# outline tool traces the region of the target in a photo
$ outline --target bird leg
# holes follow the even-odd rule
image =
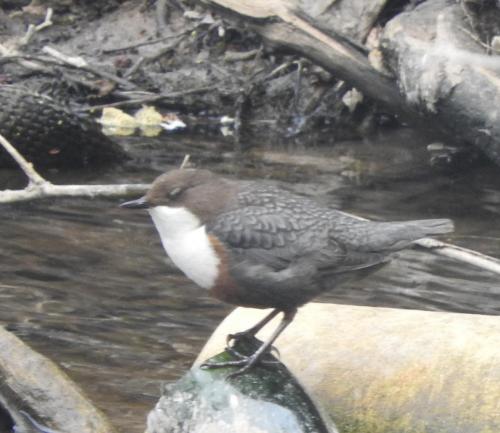
[[[256,324],[250,328],[244,331],[239,332],[235,334],[229,334],[226,338],[226,345],[229,347],[231,340],[238,340],[244,337],[249,336],[254,336],[270,321],[282,310],[277,309],[273,309],[272,311]]]
[[[267,351],[271,348],[273,343],[292,321],[296,313],[297,309],[293,309],[282,312],[284,313],[283,319],[268,340],[262,344],[256,352],[249,356],[246,356],[241,359],[232,361],[216,362],[206,362],[202,364],[202,368],[217,368],[235,366],[243,367],[238,370],[226,376],[230,378],[240,375],[247,371],[260,361]],[[276,315],[275,311],[280,311],[278,310],[273,310],[273,312],[252,328],[249,331],[258,326],[259,325],[263,326]],[[268,317],[272,314],[274,315],[270,318]],[[266,322],[263,325],[262,322]]]
[[[282,310],[274,309],[256,324],[250,328],[244,331],[239,332],[235,334],[228,334],[226,338],[226,350],[234,356],[241,359],[245,359],[247,356],[242,354],[235,349],[237,342],[245,338],[253,337],[270,321]],[[262,362],[268,363],[262,360],[260,361]],[[273,361],[269,363],[277,363]],[[279,357],[279,351],[278,354]]]

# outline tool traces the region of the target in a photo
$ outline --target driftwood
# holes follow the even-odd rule
[[[97,410],[74,382],[51,361],[33,350],[12,334],[0,327],[0,427],[3,419],[6,425],[2,432],[9,431],[47,433],[71,432],[88,433],[115,433],[116,431],[104,414]]]
[[[396,85],[388,78],[377,71],[371,66],[367,58],[339,38],[334,38],[321,33],[322,38],[318,39],[319,33],[307,31],[298,31],[296,26],[297,22],[302,25],[307,22],[299,19],[295,24],[284,23],[274,23],[254,26],[255,30],[266,40],[275,45],[280,45],[293,50],[308,58],[333,73],[339,78],[350,83],[365,94],[381,103],[392,112],[407,119],[415,120],[418,116],[406,104],[399,92]],[[312,26],[307,28],[312,30]]]
[[[312,17],[308,16],[302,11],[298,12],[296,4],[293,8],[293,2],[287,2],[278,0],[253,2],[253,1],[218,0],[211,2],[242,15],[262,20],[252,22],[251,27],[269,43],[275,46],[282,46],[301,54],[333,73],[340,79],[348,81],[361,91],[383,104],[393,112],[406,118],[413,119],[417,117],[405,103],[404,99],[400,94],[395,83],[372,67],[366,55],[361,52],[360,47],[345,37],[341,36],[332,28],[327,34],[315,23]],[[280,22],[270,22],[263,18],[280,18]],[[380,11],[380,1],[376,10]]]
[[[343,115],[337,104],[351,85],[403,122],[425,131],[430,143],[439,141],[455,145],[472,145],[500,165],[500,135],[497,108],[499,100],[499,60],[497,47],[500,43],[500,9],[497,2],[448,1],[392,2],[385,0],[340,2],[332,0],[212,0],[209,4],[239,17],[238,25],[206,10],[207,1],[200,0],[204,7],[159,1],[154,16],[137,7],[132,12],[115,17],[117,26],[104,34],[102,50],[89,49],[84,63],[66,55],[93,38],[83,31],[63,42],[40,40],[40,34],[51,22],[51,13],[47,14],[44,25],[35,26],[23,43],[21,35],[14,35],[0,44],[0,64],[18,76],[27,68],[34,74],[43,73],[89,91],[88,104],[99,108],[105,105],[138,106],[145,102],[172,105],[188,111],[192,109],[236,117],[248,100],[250,116],[262,121],[303,122],[313,117],[339,120]],[[258,34],[267,45],[306,57],[330,73],[311,67],[303,76],[302,89],[292,67],[268,82],[261,83],[253,94],[244,86],[252,86],[256,77],[279,67],[272,56],[262,55],[259,41],[249,29]],[[344,138],[354,129],[351,122],[342,134],[337,122],[335,132]],[[140,33],[131,23],[144,20],[145,34]],[[297,65],[302,61],[288,58],[281,63]],[[253,123],[243,115],[242,130]],[[188,65],[194,57],[200,60],[196,69]],[[291,126],[294,132],[305,132],[306,128]],[[328,95],[324,104],[315,94]],[[266,98],[254,96],[265,89]],[[238,32],[238,39],[225,35]],[[158,90],[151,94],[151,83]],[[335,90],[344,81],[342,91]],[[99,33],[107,26],[104,20]],[[270,129],[278,130],[282,125]]]
[[[423,3],[410,13],[399,15],[386,25],[382,41],[382,47],[386,58],[397,75],[401,90],[410,105],[419,110],[430,123],[437,124],[459,143],[467,143],[475,145],[497,164],[500,164],[500,78],[500,55],[487,55],[488,47],[483,45],[474,27],[474,22],[481,23],[490,19],[499,23],[496,31],[500,31],[500,8],[485,5],[474,15],[470,15],[462,2],[452,3],[445,0],[438,0]]]
[[[251,27],[273,46],[291,50],[323,67],[339,79],[344,80],[406,122],[426,131],[432,140],[450,141],[459,145],[474,145],[496,163],[500,164],[500,125],[497,108],[500,104],[500,57],[490,57],[491,47],[481,40],[489,40],[500,31],[500,8],[495,4],[478,3],[475,10],[470,9],[473,2],[451,2],[444,0],[424,2],[412,11],[397,14],[385,27],[382,44],[373,49],[361,46],[368,32],[383,12],[384,2],[376,2],[370,7],[363,8],[359,3],[322,1],[317,4],[308,1],[292,2],[281,0],[257,1],[213,0],[209,3],[245,17]],[[374,59],[383,55],[381,59],[390,64],[394,77],[388,76]],[[354,31],[351,23],[358,19],[362,24],[363,31]],[[361,11],[361,17],[354,15],[353,10]],[[344,16],[344,26],[340,20],[335,16]],[[347,19],[351,7],[351,20]]]

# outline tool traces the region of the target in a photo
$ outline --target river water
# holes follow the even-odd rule
[[[211,332],[232,308],[212,299],[182,276],[166,258],[151,222],[145,213],[121,210],[117,206],[121,199],[54,199],[2,207],[0,262],[0,323],[61,366],[124,433],[144,431],[146,414],[158,398],[162,382],[175,380],[186,371]],[[398,220],[417,218],[450,217],[456,221],[456,231],[447,241],[500,257],[500,175],[496,167],[485,165],[451,173],[435,172],[427,163],[428,156],[420,139],[405,130],[368,142],[340,143],[333,147],[310,147],[307,151],[299,144],[260,150],[252,155],[235,156],[228,146],[219,147],[216,141],[177,137],[148,142],[137,139],[126,142],[137,158],[127,166],[101,173],[46,173],[50,179],[62,183],[98,183],[149,182],[162,171],[178,164],[187,148],[196,163],[232,176],[267,179],[315,198],[329,205],[373,219]],[[321,300],[345,303],[500,315],[500,287],[498,275],[427,252],[413,250],[404,253],[387,267],[367,280],[340,288]],[[14,172],[2,172],[0,176],[0,189],[19,186],[22,178]]]

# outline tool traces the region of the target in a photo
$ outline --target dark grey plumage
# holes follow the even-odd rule
[[[413,241],[426,236],[447,233],[453,231],[453,223],[446,219],[438,219],[397,222],[375,222],[363,221],[336,210],[321,206],[312,200],[281,189],[256,182],[242,182],[222,178],[206,170],[172,170],[156,179],[146,196],[123,204],[124,207],[138,208],[163,206],[175,214],[180,207],[188,222],[194,223],[196,233],[204,227],[207,235],[206,240],[217,257],[215,282],[209,288],[214,296],[224,301],[238,305],[275,309],[247,331],[229,336],[229,340],[254,337],[279,312],[284,313],[281,322],[265,343],[252,355],[236,361],[204,363],[207,368],[238,366],[243,367],[232,375],[241,374],[257,363],[293,319],[298,307],[324,291],[333,289],[344,281],[363,277],[382,267],[390,258],[392,253],[408,246]]]
[[[312,200],[275,187],[252,182],[241,183],[232,208],[218,215],[207,224],[207,230],[231,249],[230,272],[238,283],[253,293],[251,302],[277,308],[287,308],[301,305],[324,291],[329,290],[346,281],[363,277],[387,263],[393,253],[409,246],[412,242],[425,236],[447,233],[453,230],[452,221],[445,219],[422,220],[399,222],[379,222],[363,221],[336,210],[324,207]]]

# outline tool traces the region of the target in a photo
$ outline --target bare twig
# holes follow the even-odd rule
[[[88,197],[105,196],[105,197],[144,193],[149,188],[148,184],[97,185],[55,185],[43,178],[33,167],[14,147],[4,136],[0,135],[0,143],[19,165],[29,179],[29,184],[25,189],[19,190],[10,190],[0,191],[0,203],[9,203],[18,202],[47,197]]]
[[[141,98],[128,100],[124,101],[120,101],[113,103],[93,106],[85,108],[81,111],[92,111],[109,107],[137,106],[144,104],[158,101],[168,99],[172,99],[193,94],[200,93],[208,92],[217,89],[219,82],[214,85],[206,86],[198,88],[169,93],[155,94],[151,94]]]
[[[190,154],[186,154],[179,168],[182,169],[186,168],[189,163],[190,158]]]
[[[138,48],[144,46],[153,45],[167,40],[176,38],[190,32],[192,30],[186,30],[179,33],[149,40],[143,41],[128,45],[116,48],[104,49],[102,51],[103,54],[114,54],[120,52]]]
[[[278,74],[282,71],[285,70],[292,65],[293,65],[294,61],[288,61],[290,62],[286,62],[280,65],[274,69],[267,75],[265,77],[263,80],[268,80],[272,78]]]
[[[292,111],[294,116],[299,114],[299,108],[298,108],[301,90],[301,89],[303,62],[302,60],[297,60],[299,61],[293,62],[297,64],[296,79],[296,81],[294,89],[294,97],[292,103],[291,111]]]
[[[491,46],[485,43],[476,35],[470,31],[465,28],[460,26],[458,29],[467,35],[475,42],[485,48],[486,51],[489,55],[490,49],[491,51]]]
[[[42,49],[43,52],[56,59],[71,66],[78,68],[83,68],[88,66],[87,62],[81,57],[77,56],[69,56],[64,54],[52,47],[48,46],[44,46]]]
[[[168,19],[170,15],[170,11],[168,6],[167,5],[167,0],[158,0],[156,4],[156,16],[157,28],[158,32],[160,32],[164,30],[167,26],[168,25],[167,20]]]
[[[179,34],[175,39],[176,40],[167,45],[160,48],[154,53],[149,54],[144,56],[145,62],[153,62],[178,46],[181,41],[197,27],[194,28]]]
[[[140,56],[132,66],[124,73],[124,77],[128,77],[135,73],[142,65],[146,63],[153,62],[170,51],[177,47],[182,40],[188,35],[195,30],[199,26],[195,26],[180,33],[162,38],[158,40],[176,39],[174,42],[161,48],[154,53],[148,55]]]
[[[51,26],[54,23],[51,21],[53,14],[53,9],[49,7],[47,10],[46,15],[44,20],[41,24],[37,25],[30,24],[26,33],[24,37],[20,41],[20,46],[27,45],[30,41],[34,34],[42,30],[47,27]]]
[[[488,270],[497,274],[500,274],[500,260],[496,258],[472,250],[447,243],[430,238],[424,238],[414,242],[415,245],[425,249],[430,249],[441,255],[460,261],[465,262],[484,269]]]
[[[149,184],[131,184],[109,185],[55,185],[49,182],[46,182],[39,187],[33,187],[22,190],[10,190],[0,191],[0,204],[19,202],[42,198],[57,197],[85,197],[89,198],[102,197],[116,197],[137,194],[142,194],[147,191],[150,186]]]
[[[234,127],[234,137],[235,151],[237,156],[241,156],[242,152],[241,135],[241,131],[243,124],[242,118],[245,106],[251,93],[254,87],[251,83],[247,88],[242,90],[238,96],[235,102]]]
[[[224,60],[227,62],[234,62],[243,61],[251,59],[255,57],[261,52],[261,48],[256,48],[258,49],[255,49],[243,52],[235,51],[226,51],[224,54]]]
[[[11,62],[16,63],[30,70],[41,72],[49,74],[54,74],[53,68],[48,67],[43,64],[57,65],[61,67],[61,63],[56,61],[52,59],[46,59],[31,55],[15,53],[14,54],[9,51],[1,50],[2,46],[0,44],[0,53],[2,53],[2,56],[0,56],[0,64],[9,63]]]
[[[48,183],[33,167],[33,165],[27,161],[7,139],[0,134],[0,143],[5,149],[12,157],[17,163],[27,176],[29,180],[30,186],[39,186]]]
[[[83,78],[81,75],[71,71],[66,65],[62,65],[54,59],[41,59],[33,56],[25,55],[7,55],[0,58],[0,65],[4,63],[14,62],[21,66],[33,71],[41,72],[42,73],[59,77],[62,76],[66,81],[77,84],[89,89],[99,91],[102,87],[94,81]],[[58,66],[56,67],[48,67],[41,64],[42,62]],[[0,55],[2,50],[0,44]]]
[[[125,88],[129,89],[138,88],[135,84],[125,79],[121,78],[116,75],[87,64],[85,61],[75,61],[75,58],[67,56],[51,47],[46,46],[42,48],[42,51],[51,56],[57,59],[64,64],[84,70],[93,74],[99,76],[117,83]],[[40,61],[44,61],[44,59],[39,59]]]
[[[141,67],[145,60],[145,57],[141,56],[134,62],[134,64],[127,69],[124,74],[123,74],[125,78],[127,78],[134,74],[137,70]]]

